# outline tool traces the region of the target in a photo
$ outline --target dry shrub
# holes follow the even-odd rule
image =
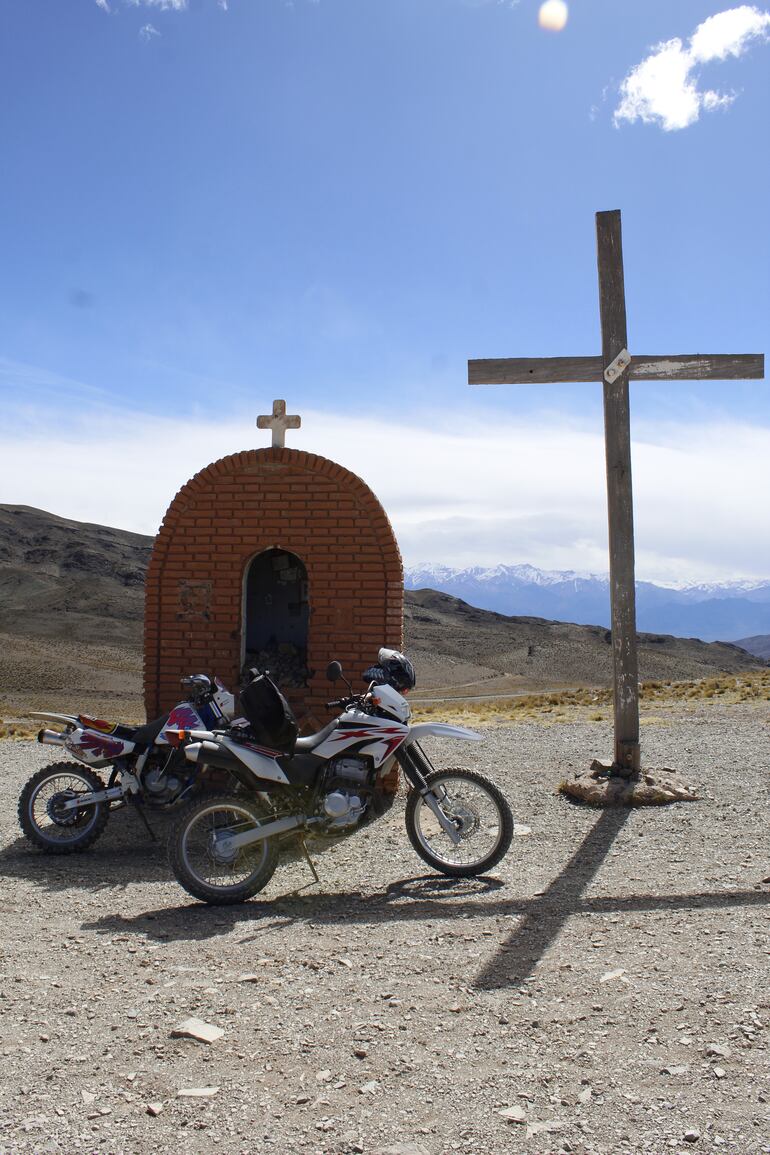
[[[422,706],[414,702],[417,717],[436,717],[465,722],[469,725],[496,724],[537,721],[549,724],[565,723],[582,717],[594,722],[606,722],[610,716],[605,711],[612,707],[612,692],[610,688],[578,687],[557,692],[529,693],[510,698],[491,699],[487,702],[447,702]],[[643,705],[654,703],[664,706],[682,702],[720,703],[726,705],[770,699],[770,668],[735,676],[723,675],[688,681],[653,680],[640,684],[640,698]]]

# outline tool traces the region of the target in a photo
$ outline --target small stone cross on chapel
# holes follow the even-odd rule
[[[297,415],[286,415],[286,400],[274,400],[272,414],[257,416],[257,427],[261,429],[272,429],[272,447],[285,447],[285,433],[287,429],[296,429],[301,427],[301,418]]]

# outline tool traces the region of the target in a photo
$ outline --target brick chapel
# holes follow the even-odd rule
[[[216,673],[231,690],[238,688],[242,667],[252,664],[269,669],[307,729],[330,720],[324,705],[332,691],[325,672],[329,661],[337,658],[355,686],[382,646],[402,648],[403,576],[400,552],[387,516],[371,489],[357,476],[327,458],[284,447],[285,429],[298,427],[300,418],[286,415],[285,402],[275,402],[272,416],[258,418],[259,428],[272,428],[273,447],[236,453],[210,464],[184,485],[170,504],[154,544],[146,581],[144,660],[144,688],[147,717],[155,717],[179,701],[179,679],[187,673]]]

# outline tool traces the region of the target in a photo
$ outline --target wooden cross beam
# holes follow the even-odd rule
[[[759,379],[764,378],[764,355],[628,355],[620,210],[596,213],[598,271],[602,346],[602,357],[486,359],[468,361],[468,384],[510,384],[603,381],[609,536],[609,557],[613,659],[615,749],[613,767],[617,773],[634,773],[640,769],[639,723],[634,564],[634,549],[628,381],[632,380]]]

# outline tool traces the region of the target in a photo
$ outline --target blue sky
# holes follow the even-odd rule
[[[622,209],[630,349],[642,353],[766,351],[770,326],[770,232],[767,227],[770,8],[698,0],[573,0],[562,32],[538,25],[539,1],[452,0],[6,0],[0,13],[3,181],[0,226],[0,378],[6,418],[2,499],[153,533],[176,487],[216,454],[266,443],[253,422],[279,396],[303,416],[303,429],[288,442],[342,460],[372,484],[392,516],[407,562],[525,562],[558,568],[603,569],[606,546],[599,385],[470,389],[465,382],[468,357],[599,353],[594,212]],[[770,416],[767,383],[640,384],[632,388],[639,573],[666,580],[770,575],[770,526],[766,503]]]

